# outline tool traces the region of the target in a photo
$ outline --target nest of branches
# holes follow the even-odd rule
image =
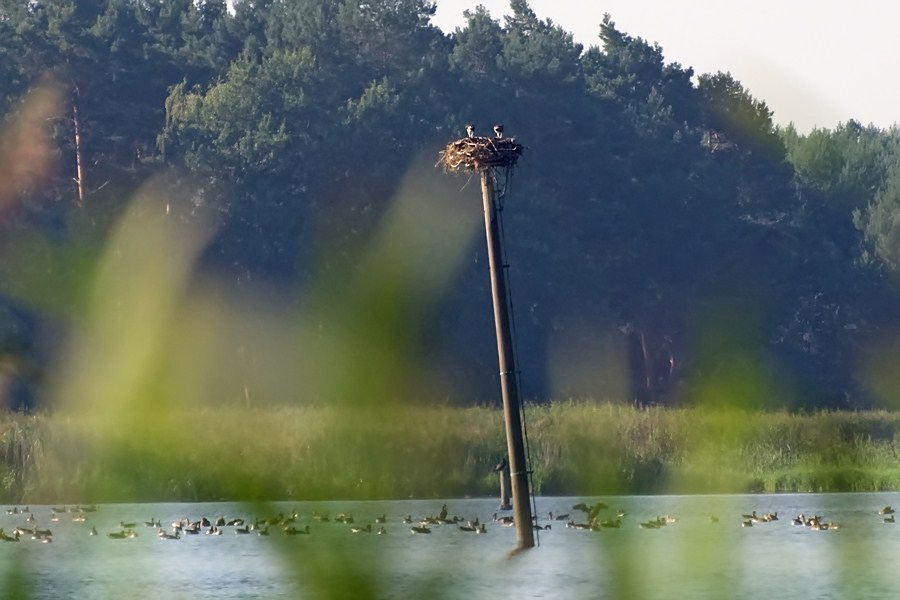
[[[441,152],[437,166],[443,166],[446,171],[456,171],[463,168],[479,171],[492,167],[505,166],[511,166],[516,163],[524,148],[521,144],[517,143],[514,138],[493,138],[476,136],[463,138],[449,143],[447,147]]]

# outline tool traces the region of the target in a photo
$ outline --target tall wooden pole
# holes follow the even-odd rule
[[[78,110],[78,100],[79,102],[78,88],[76,87],[72,102],[72,120],[74,128],[74,136],[76,167],[76,176],[75,180],[77,191],[78,203],[79,207],[84,205],[84,189],[82,145],[81,134],[81,125]]]
[[[504,412],[510,470],[514,520],[517,534],[517,545],[519,549],[530,548],[535,546],[526,460],[520,411],[519,391],[517,383],[510,315],[502,247],[492,172],[490,168],[481,169],[481,177],[488,259],[489,264],[498,352],[500,381]]]

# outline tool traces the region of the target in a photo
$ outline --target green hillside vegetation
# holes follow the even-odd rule
[[[0,13],[0,178],[0,395],[11,408],[48,407],[59,365],[93,309],[102,260],[129,205],[155,180],[155,195],[142,209],[198,233],[197,255],[186,268],[185,287],[217,286],[219,296],[246,302],[258,297],[309,317],[327,306],[338,311],[312,325],[318,350],[355,338],[357,355],[368,356],[365,335],[391,336],[410,362],[366,367],[387,369],[378,382],[418,402],[487,403],[497,397],[496,364],[476,186],[465,179],[433,172],[438,151],[471,121],[483,133],[499,122],[527,148],[511,183],[505,217],[524,391],[529,398],[608,397],[639,406],[718,406],[781,410],[896,406],[900,386],[891,370],[899,349],[894,341],[900,160],[898,133],[850,121],[807,133],[776,127],[766,103],[726,72],[696,74],[687,66],[665,62],[659,45],[619,30],[610,16],[598,24],[597,44],[585,48],[557,25],[536,15],[524,0],[512,0],[512,16],[499,21],[480,8],[466,14],[466,27],[446,35],[430,23],[435,5],[424,0],[358,3],[335,0],[237,0],[231,13],[223,0],[123,0],[36,2],[1,1]],[[400,238],[382,229],[404,184],[417,180],[414,209],[397,230],[421,238],[415,253],[395,243],[394,267],[372,271],[372,248]],[[238,336],[215,346],[221,364],[257,368],[304,363],[302,344],[279,356],[263,343],[243,344]],[[251,376],[231,369],[218,384],[224,397],[260,398]],[[159,368],[184,369],[196,355],[179,354],[173,345]],[[301,388],[269,387],[301,403],[309,399]],[[565,489],[569,475],[547,474],[548,489]],[[441,221],[423,226],[425,210],[441,204]],[[167,246],[148,243],[147,251],[167,262]],[[405,278],[410,271],[429,278],[427,285]],[[436,268],[434,261],[452,250],[454,259]],[[463,231],[445,248],[447,228]],[[765,467],[765,489],[778,488]]]

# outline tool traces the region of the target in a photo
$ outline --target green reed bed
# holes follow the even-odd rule
[[[195,408],[176,414],[138,414],[121,423],[102,417],[46,413],[32,416],[8,413],[0,414],[0,496],[4,502],[90,502],[445,497],[496,494],[497,478],[491,469],[505,453],[502,413],[497,408],[393,407],[383,409],[346,411],[325,407]],[[682,408],[636,408],[622,404],[574,401],[528,406],[526,416],[536,491],[545,494],[677,493],[899,490],[900,415],[888,411],[792,413]]]

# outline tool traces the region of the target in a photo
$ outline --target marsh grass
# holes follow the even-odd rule
[[[233,500],[434,498],[493,495],[498,489],[492,469],[505,450],[501,410],[487,407],[412,407],[349,413],[335,407],[198,407],[173,415],[151,415],[109,431],[96,416],[0,414],[0,446],[3,450],[2,495],[5,502],[96,502]],[[900,416],[886,411],[796,414],[689,408],[638,408],[606,402],[573,401],[527,407],[536,492],[543,494],[699,493],[877,491],[900,489],[898,458]]]

